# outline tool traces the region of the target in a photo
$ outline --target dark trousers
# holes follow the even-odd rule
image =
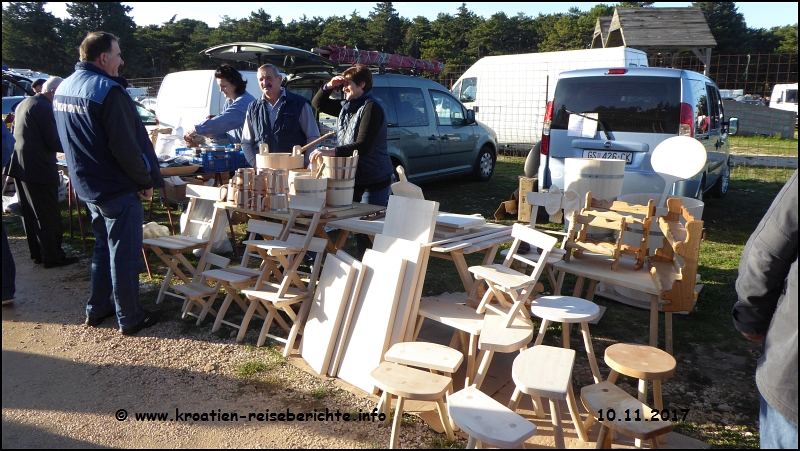
[[[8,241],[4,226],[2,228],[2,300],[4,301],[13,299],[15,294],[15,273],[16,275],[15,265]]]
[[[61,248],[62,240],[62,229],[60,209],[58,202],[58,186],[37,184],[15,180],[15,184],[23,217],[23,223],[27,238],[31,258],[49,264],[55,263],[67,256]]]

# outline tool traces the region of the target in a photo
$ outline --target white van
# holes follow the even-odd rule
[[[159,122],[180,126],[185,130],[207,119],[212,118],[221,113],[226,100],[225,96],[221,93],[215,79],[215,70],[196,70],[171,73],[166,76],[162,82],[156,100],[155,111]],[[240,71],[247,84],[246,90],[256,98],[262,95],[255,71]]]
[[[773,89],[770,99],[769,107],[786,111],[794,111],[797,117],[798,111],[798,83],[792,84],[776,84]]]
[[[630,48],[610,48],[495,56],[486,57],[479,60],[462,75],[451,90],[467,108],[473,109],[477,120],[493,129],[497,134],[498,143],[502,145],[513,144],[534,145],[540,141],[543,119],[547,101],[552,99],[558,75],[567,70],[603,67],[648,67],[647,57],[644,52]]]

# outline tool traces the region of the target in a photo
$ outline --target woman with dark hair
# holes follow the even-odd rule
[[[198,134],[213,137],[216,142],[220,143],[224,140],[231,144],[240,143],[248,105],[256,99],[245,90],[247,82],[237,70],[223,63],[215,72],[215,77],[221,93],[227,98],[221,114],[206,120],[195,126],[184,135],[185,141],[190,141]]]
[[[366,66],[358,65],[344,71],[342,75],[335,77],[318,91],[312,101],[312,106],[327,114],[338,116],[337,125],[338,146],[334,148],[320,148],[310,154],[311,161],[321,156],[349,157],[353,155],[354,150],[358,150],[358,162],[356,174],[353,201],[387,207],[393,170],[388,151],[387,134],[387,123],[384,112],[372,94],[373,80],[371,72]],[[358,235],[358,243],[359,259],[363,254],[365,249],[372,246],[366,236]],[[338,87],[342,88],[345,100],[339,101],[329,98],[332,91]]]

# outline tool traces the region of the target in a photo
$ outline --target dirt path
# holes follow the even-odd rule
[[[248,413],[299,412],[372,412],[374,405],[286,364],[267,348],[251,349],[174,320],[163,322],[133,337],[123,337],[109,319],[101,328],[87,328],[82,324],[89,285],[90,261],[62,268],[44,269],[28,259],[24,239],[10,238],[17,267],[17,293],[14,305],[2,307],[2,371],[3,448],[81,448],[85,447],[188,448],[340,448],[387,447],[389,442],[389,429],[370,422],[321,421],[261,422],[255,417],[223,422],[218,415],[227,412]],[[424,423],[409,421],[400,434],[402,447],[428,447],[436,436]],[[245,363],[266,362],[268,369],[255,379],[236,375],[236,369]],[[170,421],[135,421],[135,413],[168,412]],[[209,421],[175,421],[177,412],[207,413]],[[114,415],[123,415],[120,409],[127,411],[127,419],[120,421]]]

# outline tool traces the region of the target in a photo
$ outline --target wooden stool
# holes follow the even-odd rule
[[[480,362],[475,376],[473,385],[479,390],[488,371],[489,365],[495,352],[501,352],[508,353],[525,350],[533,337],[533,325],[530,319],[517,315],[513,317],[513,322],[511,326],[505,327],[507,318],[505,314],[500,314],[493,311],[487,310],[485,315],[483,331],[480,336],[478,347],[481,351],[478,360]]]
[[[647,381],[653,381],[653,399],[655,408],[661,412],[663,408],[661,381],[670,378],[675,375],[676,362],[673,356],[666,352],[657,348],[645,345],[618,343],[607,348],[604,357],[605,363],[612,369],[607,380],[615,384],[619,374],[639,379],[638,388],[638,400],[643,403],[647,403]],[[666,436],[659,439],[662,443],[666,443]],[[637,446],[641,444],[637,441]]]
[[[569,330],[572,323],[580,323],[584,343],[595,383],[600,383],[602,379],[592,345],[588,322],[597,318],[600,314],[599,307],[592,302],[580,298],[569,296],[547,296],[536,299],[531,306],[531,314],[543,319],[535,345],[541,344],[550,322],[562,322],[562,342],[564,348],[569,349]]]
[[[446,392],[452,388],[452,379],[447,377],[384,361],[371,373],[377,387],[383,392],[380,404],[388,422],[391,396],[395,395],[398,397],[389,448],[395,448],[402,418],[404,400],[435,400],[438,407],[440,419],[444,427],[448,440],[454,440],[455,436],[451,427],[447,409],[444,402]]]
[[[507,448],[522,447],[525,441],[536,433],[537,427],[527,420],[480,391],[473,385],[449,396],[448,405],[451,416],[456,425],[465,431],[469,436],[467,448],[472,449],[484,443],[503,449]]]
[[[579,438],[588,443],[588,438],[576,403],[572,386],[572,373],[575,357],[574,350],[541,345],[533,347],[522,352],[515,358],[512,368],[512,379],[515,383],[516,387],[508,407],[516,412],[522,393],[531,396],[537,417],[542,418],[543,413],[541,397],[548,398],[550,406],[551,420],[553,427],[556,448],[564,449],[565,445],[561,421],[561,412],[559,401],[566,400],[570,414]]]
[[[599,384],[583,387],[581,391],[581,397],[584,405],[592,417],[598,419],[602,418],[602,428],[597,440],[597,448],[611,448],[612,429],[630,437],[641,440],[648,440],[652,449],[659,447],[657,438],[673,430],[673,422],[657,420],[650,421],[651,408],[629,395],[621,389],[610,382],[606,381]],[[609,418],[609,412],[613,411],[615,418]],[[641,421],[636,421],[637,417]]]

